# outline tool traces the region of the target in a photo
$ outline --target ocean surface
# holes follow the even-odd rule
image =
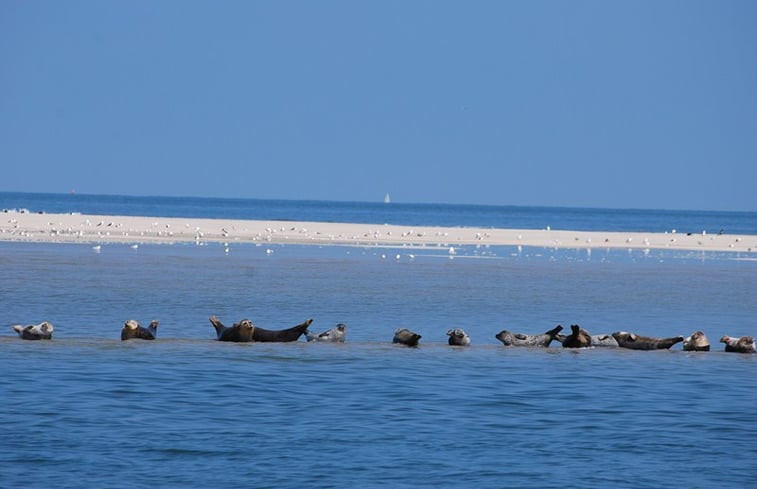
[[[757,355],[724,353],[720,336],[757,335],[757,260],[734,253],[478,247],[461,247],[454,257],[433,248],[413,250],[310,245],[233,245],[227,254],[222,246],[104,244],[98,253],[89,245],[0,242],[0,369],[0,488],[303,488],[459,488],[564,488],[757,487]],[[669,219],[650,211],[483,208],[484,217],[476,215],[477,206],[414,206],[396,211],[378,204],[322,203],[149,198],[93,197],[60,195],[0,194],[0,208],[25,208],[32,211],[131,214],[222,217],[380,222],[403,224],[483,225],[535,228],[686,230],[725,228],[754,234],[754,214],[673,212]],[[494,337],[501,329],[538,334],[559,325],[579,324],[594,334],[625,330],[653,336],[687,335],[700,328],[710,337],[712,352],[638,351],[618,349],[506,348]],[[341,322],[347,325],[347,343],[232,344],[216,342],[210,314],[229,324],[246,317],[265,329],[286,328],[313,317],[312,331],[322,332]],[[120,342],[120,327],[130,317],[143,323],[159,318],[158,340]],[[47,321],[56,325],[52,341],[21,341],[9,326]],[[397,327],[408,327],[423,335],[419,349],[390,344]],[[446,330],[460,327],[471,335],[472,347],[448,347]]]
[[[281,200],[175,197],[149,197],[71,194],[44,194],[0,192],[0,209],[26,209],[32,212],[63,213],[76,212],[90,214],[276,220],[364,223],[404,225],[489,227],[515,229],[564,229],[586,231],[621,231],[662,232],[674,230],[678,232],[745,234],[757,234],[757,212],[658,210],[507,206],[397,203]]]

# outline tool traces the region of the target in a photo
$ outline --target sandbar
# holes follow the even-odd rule
[[[615,232],[544,229],[509,229],[465,227],[407,226],[399,225],[319,222],[162,217],[32,213],[27,211],[5,210],[0,215],[0,241],[103,244],[108,243],[265,243],[280,244],[284,243],[376,247],[440,246],[449,247],[475,245],[594,249],[605,248],[693,250],[745,253],[751,254],[757,251],[757,235],[746,235],[666,232]]]

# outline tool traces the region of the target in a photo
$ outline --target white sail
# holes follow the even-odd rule
[[[384,200],[385,203],[390,203],[391,201],[389,193],[386,193]]]

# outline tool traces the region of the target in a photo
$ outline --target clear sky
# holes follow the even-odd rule
[[[388,191],[394,202],[416,202],[757,211],[757,1],[610,1],[219,1],[68,1],[2,0],[0,4],[0,191],[67,192],[115,194],[380,201]]]

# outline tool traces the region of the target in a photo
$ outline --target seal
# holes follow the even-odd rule
[[[598,334],[596,335],[590,335],[591,340],[590,345],[592,347],[619,347],[618,343],[615,339],[611,334]],[[557,335],[556,340],[562,343],[569,337],[565,335]]]
[[[704,332],[700,331],[695,331],[693,334],[683,340],[683,351],[710,351],[710,344]]]
[[[208,319],[214,327],[216,331],[218,341],[233,342],[253,342],[253,332],[255,328],[252,322],[248,319],[244,319],[238,323],[234,323],[231,327],[225,327],[216,316],[212,316]]]
[[[418,343],[421,338],[421,335],[415,333],[406,328],[400,328],[395,331],[392,343],[395,343],[405,345],[411,347],[417,347]]]
[[[610,334],[602,334],[598,335],[591,335],[591,346],[600,347],[619,347],[618,343],[614,337]]]
[[[506,346],[542,347],[549,347],[550,343],[556,339],[559,333],[563,328],[560,324],[558,326],[542,334],[534,335],[515,333],[505,330],[503,330],[494,336]]]
[[[666,338],[658,338],[642,336],[626,332],[616,332],[611,334],[618,343],[619,347],[638,350],[645,350],[668,349],[675,344],[683,341],[685,339],[681,336]]]
[[[582,329],[577,325],[571,325],[571,334],[565,337],[561,344],[565,348],[585,348],[591,346],[592,342],[591,335],[586,331]]]
[[[346,325],[340,323],[333,328],[320,334],[316,335],[307,330],[305,332],[306,338],[308,342],[332,342],[345,343]]]
[[[27,325],[29,326],[16,325],[12,326],[12,329],[17,332],[20,338],[26,340],[51,340],[54,329],[53,324],[46,321],[44,321],[37,325]]]
[[[745,336],[737,338],[726,336],[721,337],[720,342],[725,343],[725,352],[748,353],[753,353],[757,352],[755,345],[755,339],[751,336]]]
[[[121,332],[121,341],[132,339],[155,340],[157,334],[158,320],[153,320],[147,328],[142,327],[136,320],[130,319],[125,322]]]
[[[313,322],[313,318],[308,320],[300,324],[287,329],[277,330],[269,330],[262,328],[256,327],[253,329],[252,336],[253,341],[260,342],[291,342],[296,341],[308,330],[308,326]]]
[[[467,333],[463,329],[457,328],[453,330],[448,330],[446,334],[449,335],[448,344],[454,346],[470,346],[471,340]]]

